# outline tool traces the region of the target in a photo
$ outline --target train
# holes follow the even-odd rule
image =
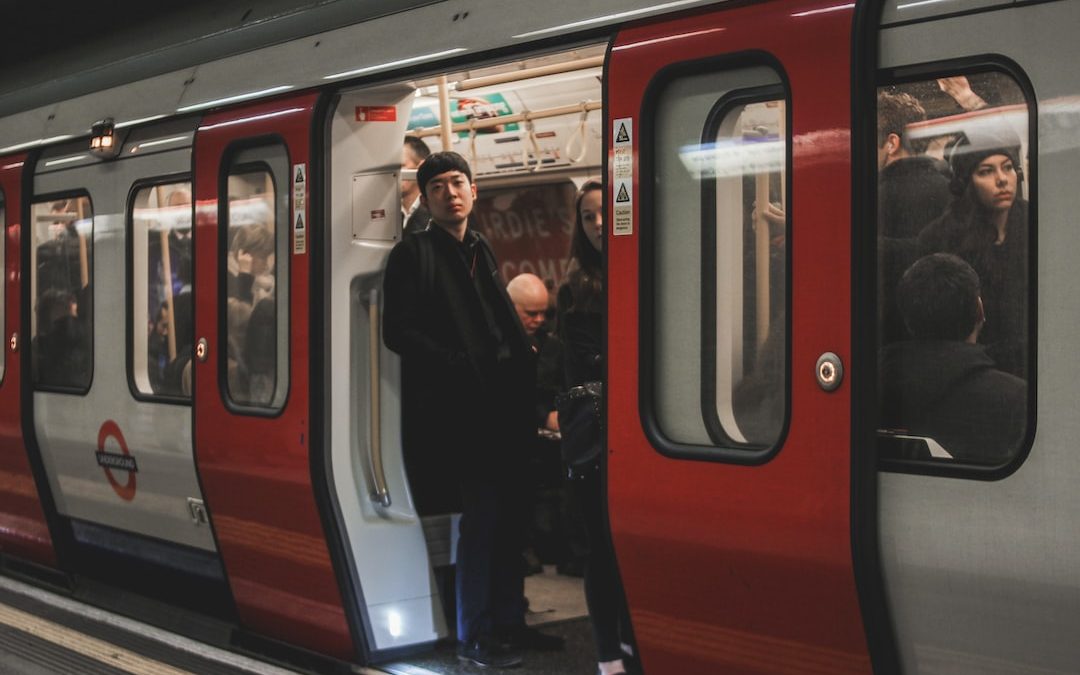
[[[417,0],[403,3],[319,3],[224,29],[206,19],[197,37],[161,50],[130,53],[85,72],[28,69],[29,85],[0,93],[0,204],[4,354],[0,384],[0,559],[4,572],[131,612],[147,598],[223,622],[245,646],[358,666],[406,658],[451,637],[436,571],[452,564],[453,513],[422,513],[404,461],[400,361],[380,340],[382,268],[402,232],[402,139],[409,134],[470,159],[480,195],[475,225],[489,236],[505,277],[531,271],[558,285],[565,275],[575,188],[592,175],[604,179],[606,292],[605,503],[639,659],[646,673],[1068,673],[1080,670],[1080,454],[1076,450],[1080,364],[1068,353],[1080,332],[1080,299],[1071,283],[1080,203],[1080,75],[1070,67],[1080,4],[1066,0],[641,0],[547,1]],[[958,141],[989,125],[1015,135],[1026,213],[1020,297],[1020,425],[1003,461],[957,457],[941,440],[881,424],[883,328],[879,96],[902,93],[920,100],[926,118],[909,126],[913,137]],[[898,438],[923,450],[894,452]]]

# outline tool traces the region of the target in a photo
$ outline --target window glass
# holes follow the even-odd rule
[[[32,352],[32,374],[34,385],[46,388],[74,389],[84,391],[89,388],[92,372],[93,292],[93,214],[88,196],[77,196],[32,204],[31,215],[34,235],[32,245],[32,295],[34,299],[34,310],[31,314]]]
[[[190,181],[143,187],[135,191],[131,212],[133,286],[132,290],[133,336],[133,381],[141,394],[191,397],[192,317],[192,214]]]
[[[657,178],[652,270],[654,313],[652,325],[655,422],[666,441],[682,446],[712,446],[764,451],[778,444],[786,416],[787,362],[787,234],[785,172],[787,149],[784,93],[776,72],[761,66],[717,75],[696,75],[675,80],[665,88],[657,103],[655,150]]]
[[[1028,179],[1029,112],[1022,89],[1011,75],[998,71],[957,74],[881,87],[877,96],[879,377],[879,444],[884,458],[1002,466],[1019,453],[1026,437],[1031,350],[1029,307],[1033,287],[1031,261],[1034,225],[1029,216],[1028,199],[1034,190]]]
[[[272,158],[274,167],[261,161],[259,168],[252,168],[239,156],[228,178],[228,220],[226,266],[226,331],[228,352],[226,382],[228,397],[233,403],[243,406],[276,408],[282,404],[287,390],[287,264],[287,249],[290,232],[287,222],[288,193],[278,194],[275,175],[280,175],[288,186],[284,150],[265,149],[257,153]],[[280,163],[283,169],[273,168]]]

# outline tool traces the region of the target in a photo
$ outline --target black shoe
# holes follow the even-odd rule
[[[580,577],[584,577],[584,563],[577,560],[571,560],[557,565],[556,570],[557,574],[565,576]]]
[[[520,654],[489,637],[484,636],[467,643],[459,643],[458,648],[458,660],[471,663],[480,667],[501,668],[514,668],[520,666],[522,662],[522,658]]]
[[[503,632],[499,636],[510,649],[549,652],[564,650],[565,642],[564,638],[555,635],[545,634],[534,628],[526,626],[522,626]]]

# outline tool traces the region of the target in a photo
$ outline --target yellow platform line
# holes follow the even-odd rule
[[[189,671],[181,670],[126,650],[117,646],[13,608],[0,605],[0,623],[37,637],[96,660],[118,669],[137,675],[191,675]]]

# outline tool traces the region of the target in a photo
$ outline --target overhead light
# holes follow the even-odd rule
[[[114,158],[119,152],[119,142],[115,135],[115,127],[113,118],[106,118],[93,124],[91,128],[90,149],[90,153],[96,157],[105,158]]]
[[[119,129],[161,119],[167,116],[162,114],[147,117],[121,122],[114,125],[115,129]]]
[[[642,8],[595,17],[519,34],[511,36],[516,39],[531,37],[558,32],[562,32],[573,29],[620,20],[648,13],[694,4],[699,4],[702,0],[676,0],[673,1]]]
[[[208,125],[199,126],[199,131],[205,131],[218,128],[232,126],[281,116],[304,111],[305,108],[297,107],[283,110],[249,116]]]
[[[230,103],[253,99],[293,89],[293,85],[281,85],[265,89],[222,98],[177,108],[177,112],[181,113],[213,107]]]
[[[5,147],[0,149],[0,154],[3,154],[38,146],[48,144],[73,138],[72,134],[59,136],[36,140]]]
[[[45,162],[45,166],[48,167],[74,162],[87,159],[88,155],[79,155],[66,157]]]
[[[379,70],[385,70],[422,61],[430,60],[466,51],[466,48],[459,47],[451,49],[433,53],[416,56],[342,72],[330,75],[324,76],[324,80],[336,79],[358,75]]]
[[[855,4],[853,3],[838,5],[818,9],[805,11],[791,14],[792,17],[802,17],[850,9],[854,8]]]
[[[902,10],[932,4],[936,4],[949,1],[950,0],[919,0],[897,5],[897,10]]]
[[[152,140],[143,142],[136,145],[132,146],[129,152],[134,153],[147,148],[184,141],[189,140],[191,136],[187,135],[183,135],[169,138]]]

